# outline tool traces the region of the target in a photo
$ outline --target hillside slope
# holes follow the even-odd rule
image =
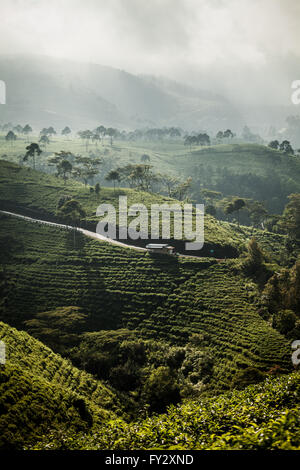
[[[101,204],[111,203],[115,208],[118,217],[119,209],[119,196],[127,196],[128,207],[134,204],[143,204],[149,209],[152,204],[163,204],[167,202],[178,203],[176,200],[160,195],[127,188],[117,189],[101,187],[100,195],[92,194],[83,184],[71,179],[64,185],[63,179],[0,159],[0,209],[14,212],[36,218],[53,221],[64,221],[57,217],[57,205],[60,197],[67,194],[77,199],[83,207],[86,213],[86,217],[82,224],[94,232],[99,219],[96,215],[96,209]],[[280,251],[284,250],[284,237],[266,231],[252,230],[246,227],[239,228],[232,224],[221,222],[206,214],[204,224],[204,248],[198,252],[188,253],[198,256],[213,256],[217,258],[236,257],[247,241],[254,235],[266,251],[278,261]],[[172,240],[179,252],[184,252],[184,245],[180,242]],[[137,240],[133,243],[144,247],[147,242],[146,240]],[[170,231],[172,236],[173,224]],[[128,242],[132,243],[129,238]]]
[[[118,403],[113,393],[90,375],[72,366],[70,362],[62,358],[41,343],[23,331],[18,331],[4,323],[0,322],[0,340],[5,343],[7,360],[5,364],[0,366],[0,448],[22,448],[24,444],[33,443],[40,437],[41,433],[46,433],[58,426],[65,425],[74,431],[87,430],[103,421],[107,421],[115,417],[114,412],[107,411],[117,407]]]
[[[74,248],[73,234],[50,227],[34,224],[9,217],[1,216],[0,237],[1,250],[5,256],[1,285],[2,290],[1,319],[19,327],[39,313],[65,306],[78,306],[88,315],[80,331],[94,331],[125,328],[138,331],[143,338],[153,338],[184,346],[194,332],[206,338],[204,348],[215,360],[209,388],[220,389],[228,387],[236,373],[241,369],[253,365],[264,371],[277,364],[284,370],[290,369],[289,343],[264,320],[259,316],[253,303],[255,296],[255,285],[242,276],[234,260],[221,263],[212,258],[175,258],[161,255],[153,257],[146,253],[118,247],[81,236],[77,237]]]
[[[296,156],[286,155],[278,151],[262,145],[244,143],[240,144],[213,145],[209,147],[195,148],[190,152],[188,148],[184,154],[175,156],[175,164],[182,169],[186,175],[193,177],[194,195],[198,201],[200,195],[198,186],[220,191],[226,196],[235,195],[261,201],[265,203],[268,210],[279,214],[287,202],[287,196],[292,193],[300,191],[300,158]]]
[[[261,384],[249,387],[242,391],[234,391],[221,396],[195,402],[189,401],[179,406],[171,406],[167,413],[156,416],[128,425],[113,422],[108,432],[104,432],[101,428],[92,435],[80,433],[76,435],[64,428],[64,449],[78,449],[83,448],[93,450],[107,449],[118,450],[151,450],[155,449],[170,450],[174,453],[180,450],[300,450],[300,410],[299,406],[300,390],[300,372],[278,378],[270,377]],[[58,432],[53,432],[35,445],[31,449],[60,449],[62,444]]]
[[[96,210],[99,205],[110,203],[116,208],[117,216],[119,212],[119,196],[127,196],[128,207],[134,204],[143,204],[149,209],[152,204],[162,204],[168,202],[178,203],[179,201],[166,197],[151,193],[139,191],[127,188],[118,189],[115,191],[111,188],[102,188],[99,196],[90,192],[83,184],[71,179],[64,185],[63,180],[54,176],[42,173],[1,159],[0,164],[0,209],[8,210],[37,218],[43,218],[47,220],[59,220],[57,216],[57,205],[60,197],[67,194],[77,199],[82,205],[86,213],[85,223],[88,228],[94,231],[99,220],[96,216]],[[209,215],[205,217],[205,249],[201,251],[200,256],[207,255],[213,247],[217,256],[221,257],[224,250],[224,256],[236,256],[239,247],[244,241],[243,237],[226,223],[222,224]],[[143,240],[139,241],[144,247],[148,241]],[[173,227],[170,229],[172,235]]]

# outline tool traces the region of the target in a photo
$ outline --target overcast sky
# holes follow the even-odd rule
[[[300,78],[300,0],[0,0],[0,53],[33,53],[93,62],[120,68],[138,74],[161,75],[226,94],[237,101],[244,97],[245,102],[278,102],[289,104],[291,82]]]

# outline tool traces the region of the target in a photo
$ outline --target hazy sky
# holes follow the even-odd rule
[[[290,85],[293,80],[300,79],[300,0],[0,0],[0,53],[34,53],[94,62],[119,68],[135,73],[161,75],[227,94],[232,98],[270,102],[278,100],[289,105]]]

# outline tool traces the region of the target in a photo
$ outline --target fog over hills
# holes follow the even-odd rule
[[[141,75],[137,76],[115,68],[94,64],[90,64],[43,56],[9,55],[0,57],[0,78],[6,82],[7,90],[7,105],[1,107],[0,121],[27,122],[38,128],[47,125],[61,126],[70,125],[75,129],[83,127],[92,127],[101,124],[124,128],[170,126],[180,126],[186,129],[205,129],[214,131],[225,126],[235,127],[241,119],[239,112],[223,97],[204,90],[198,90],[189,86],[167,79]]]

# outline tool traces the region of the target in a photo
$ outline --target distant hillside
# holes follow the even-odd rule
[[[280,213],[287,202],[287,196],[294,192],[300,192],[300,158],[296,156],[286,155],[278,151],[265,146],[254,144],[227,144],[193,149],[175,157],[175,164],[183,170],[186,175],[193,177],[194,196],[199,200],[201,187],[217,190],[222,192],[225,196],[236,195],[265,202],[267,209],[274,213]]]
[[[188,87],[177,86],[174,94],[174,84],[167,87],[159,81],[154,82],[142,77],[135,76],[124,71],[95,64],[80,63],[40,56],[0,56],[0,77],[7,83],[7,104],[1,107],[1,121],[28,122],[38,128],[51,125],[60,127],[68,125],[74,128],[87,127],[95,127],[101,124],[108,126],[131,127],[173,125],[180,125],[186,128],[207,127],[217,128],[225,120],[232,125],[240,119],[238,113],[224,99],[202,91],[194,91],[192,96]]]
[[[0,449],[22,449],[24,445],[33,444],[43,435],[47,435],[51,430],[63,425],[74,431],[87,430],[100,423],[111,419],[115,416],[113,412],[106,410],[116,407],[117,402],[113,393],[90,375],[72,366],[70,362],[53,353],[54,352],[23,331],[18,331],[0,321],[0,340],[5,343],[7,360],[6,365],[0,365]]]

